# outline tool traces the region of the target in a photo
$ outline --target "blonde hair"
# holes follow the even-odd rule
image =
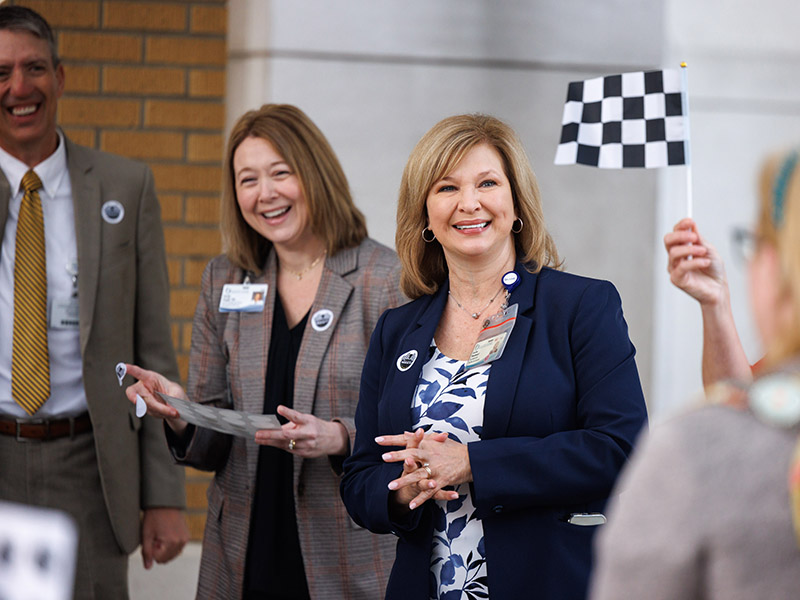
[[[221,202],[221,229],[224,249],[230,261],[241,268],[256,273],[263,269],[272,244],[247,224],[242,215],[236,197],[233,157],[238,146],[248,137],[261,138],[269,142],[297,176],[308,207],[312,232],[325,244],[329,256],[344,248],[358,245],[368,235],[364,216],[354,205],[346,177],[334,152],[326,138],[305,113],[295,106],[286,104],[266,104],[257,110],[250,111],[241,116],[233,127],[228,140],[225,163],[223,167],[223,188]]]
[[[397,215],[396,248],[402,265],[401,288],[407,297],[414,298],[436,292],[449,275],[442,247],[437,240],[427,244],[422,238],[422,230],[429,224],[426,205],[428,194],[434,183],[451,172],[471,149],[481,144],[490,144],[499,154],[511,187],[515,211],[523,223],[522,230],[514,235],[516,255],[529,271],[537,272],[544,266],[561,267],[554,242],[546,230],[537,181],[521,142],[511,127],[494,117],[478,114],[453,116],[440,121],[422,137],[412,152],[405,167],[400,186]]]
[[[774,365],[800,354],[800,169],[797,150],[772,155],[765,161],[760,174],[760,198],[756,234],[759,241],[770,244],[776,248],[780,263],[779,293],[791,303],[791,322],[780,326],[767,351],[765,361],[767,365]]]

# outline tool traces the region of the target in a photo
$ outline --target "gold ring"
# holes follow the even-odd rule
[[[290,439],[288,446],[289,451],[293,451],[294,450],[296,446],[296,442],[294,439]]]
[[[423,464],[421,468],[422,468],[427,471],[428,477],[429,478],[433,476],[432,471],[429,465],[427,462]]]

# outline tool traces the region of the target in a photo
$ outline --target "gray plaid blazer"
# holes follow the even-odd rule
[[[336,419],[348,429],[352,445],[355,434],[353,418],[358,400],[361,372],[371,333],[382,311],[405,302],[399,288],[399,263],[393,251],[368,238],[355,248],[345,249],[328,258],[310,314],[324,308],[333,312],[333,324],[321,333],[308,324],[304,333],[295,370],[294,409],[327,420]],[[194,401],[256,413],[262,412],[277,271],[275,252],[270,253],[264,275],[251,281],[269,284],[263,313],[219,313],[218,306],[223,284],[243,282],[245,273],[222,256],[213,259],[206,268],[193,324],[188,393]],[[383,595],[394,558],[394,537],[374,535],[352,523],[339,497],[340,466],[326,458],[308,459],[294,456],[294,492],[298,530],[310,595],[313,599],[378,598]],[[259,446],[252,441],[198,429],[183,453],[172,452],[180,463],[216,472],[208,491],[209,509],[204,539],[197,597],[202,599],[241,598]]]

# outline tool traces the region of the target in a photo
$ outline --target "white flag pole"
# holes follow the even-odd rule
[[[686,197],[687,203],[687,217],[691,218],[693,209],[692,180],[692,170],[690,148],[690,123],[689,110],[688,87],[688,70],[686,61],[681,63],[682,84],[681,95],[684,135],[684,153],[686,172],[686,181],[687,193]]]

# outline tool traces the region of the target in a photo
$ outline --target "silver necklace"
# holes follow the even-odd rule
[[[492,303],[496,299],[499,294],[504,288],[502,285],[500,288],[484,306],[480,310],[476,312],[472,312],[467,309],[451,294],[450,290],[448,290],[448,294],[453,300],[457,305],[457,306],[469,315],[474,319],[477,320],[480,316]]]
[[[324,250],[321,254],[312,261],[312,263],[302,270],[298,272],[288,268],[284,266],[283,268],[291,274],[295,276],[297,280],[301,280],[303,275],[305,274],[315,267],[326,254],[328,250]]]

